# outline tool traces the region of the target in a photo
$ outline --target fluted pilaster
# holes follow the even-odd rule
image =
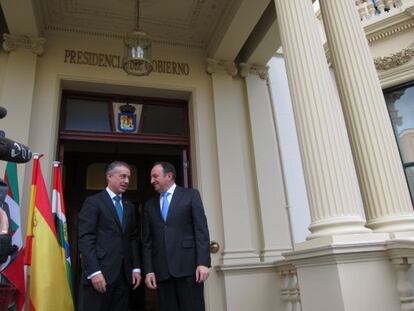
[[[292,248],[292,244],[289,225],[289,217],[287,209],[287,203],[281,163],[281,159],[277,140],[276,125],[273,117],[272,104],[267,83],[268,71],[268,67],[241,63],[240,66],[240,75],[244,78],[246,89],[253,149],[256,180],[258,187],[258,207],[262,228],[262,237],[263,243],[261,251],[261,255],[264,261],[274,261],[281,258],[281,253]]]
[[[347,125],[354,155],[367,218],[367,225],[376,231],[385,232],[414,231],[414,214],[396,142],[381,88],[363,28],[353,1],[344,1],[322,0],[320,3],[337,82]]]
[[[299,139],[310,206],[311,222],[310,229],[312,233],[309,238],[330,235],[369,232],[364,226],[363,207],[345,125],[339,99],[335,94],[323,48],[317,29],[316,18],[310,1],[296,0],[287,1],[283,0],[275,0],[284,53],[286,60],[288,76]]]
[[[256,263],[260,261],[259,253],[255,235],[255,221],[250,211],[251,207],[249,198],[248,169],[248,161],[245,156],[249,151],[244,143],[246,138],[245,110],[243,103],[240,99],[241,88],[236,88],[233,76],[237,75],[237,68],[233,62],[227,61],[208,59],[206,70],[211,76],[215,118],[215,128],[217,135],[217,153],[220,177],[220,187],[225,245],[222,254],[222,263],[226,265]]]

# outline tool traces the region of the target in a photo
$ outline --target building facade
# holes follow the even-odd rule
[[[141,1],[141,26],[153,39],[153,72],[147,76],[128,76],[122,68],[125,34],[134,27],[134,1],[1,0],[3,48],[0,52],[0,105],[8,109],[8,116],[0,121],[8,137],[30,146],[33,151],[44,154],[42,163],[46,184],[50,185],[53,159],[63,161],[64,185],[75,278],[79,271],[76,237],[77,214],[85,197],[103,187],[102,168],[108,161],[118,159],[132,163],[134,177],[129,194],[138,207],[152,194],[148,179],[151,163],[165,159],[177,165],[179,184],[198,188],[202,195],[210,228],[212,268],[205,292],[208,311],[292,310],[296,311],[365,310],[392,311],[414,309],[414,293],[410,269],[414,253],[414,216],[411,189],[412,127],[409,119],[414,117],[414,31],[414,0],[320,1],[320,9],[316,9],[309,0]],[[28,205],[32,163],[18,166],[23,208]],[[136,310],[156,310],[155,293],[142,289],[136,298]],[[122,119],[121,106],[134,107],[135,119]],[[27,213],[24,209],[22,223],[26,223]]]

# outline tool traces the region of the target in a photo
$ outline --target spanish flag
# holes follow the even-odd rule
[[[34,155],[31,193],[28,224],[26,240],[25,264],[30,266],[29,299],[31,311],[70,311],[74,310],[73,302],[67,278],[63,255],[59,244],[49,199],[42,174],[38,155]]]

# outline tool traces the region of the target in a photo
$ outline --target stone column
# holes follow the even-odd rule
[[[25,36],[4,34],[4,38],[3,47],[6,52],[9,52],[2,90],[0,97],[0,105],[6,108],[8,111],[7,117],[1,120],[1,128],[6,130],[6,136],[23,144],[28,144],[33,96],[35,84],[35,78],[38,55],[43,54],[43,45],[46,39],[40,38],[32,38]],[[22,170],[18,170],[19,187],[22,189],[24,179]]]
[[[222,260],[224,265],[240,265],[252,263],[258,263],[260,259],[255,238],[255,221],[250,210],[248,193],[249,189],[246,171],[246,157],[249,152],[246,148],[243,138],[247,126],[243,124],[245,117],[242,112],[244,103],[242,97],[242,89],[235,88],[233,77],[237,75],[238,70],[233,62],[207,59],[207,71],[211,76],[214,107],[220,182],[220,186],[223,220],[224,236],[225,242]]]
[[[353,1],[344,1],[322,0],[320,3],[337,82],[351,142],[367,218],[367,225],[374,230],[380,232],[391,232],[414,231],[414,213],[396,142],[381,88],[363,28],[362,27]]]
[[[310,229],[312,233],[308,238],[344,234],[364,233],[369,231],[364,225],[363,207],[351,151],[339,99],[334,90],[322,44],[317,27],[316,20],[311,1],[295,0],[275,0],[284,54],[286,59],[288,77],[302,157],[305,178],[310,206],[311,222]]]
[[[281,253],[292,248],[292,244],[289,224],[290,220],[287,210],[287,202],[285,192],[285,186],[281,164],[281,160],[276,132],[276,125],[273,118],[272,106],[267,85],[268,75],[268,68],[261,66],[255,66],[250,64],[242,63],[240,66],[240,74],[245,80],[251,127],[258,194],[258,208],[262,225],[263,247],[261,251],[261,256],[265,262],[274,261],[281,258]]]

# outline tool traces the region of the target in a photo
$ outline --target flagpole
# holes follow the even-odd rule
[[[30,265],[30,289],[29,293],[31,310],[38,311],[53,311],[57,310],[66,311],[74,311],[74,306],[73,299],[67,276],[66,263],[64,253],[60,241],[60,234],[65,232],[57,228],[54,215],[48,193],[44,180],[39,159],[42,155],[36,154],[34,158],[32,189],[32,194],[30,202],[31,214],[32,212],[31,226],[28,230],[28,238],[32,240],[30,256],[27,265]],[[59,213],[62,208],[59,200],[55,200],[56,211]],[[54,170],[58,171],[60,167],[55,167]],[[55,192],[54,199],[58,198]]]

